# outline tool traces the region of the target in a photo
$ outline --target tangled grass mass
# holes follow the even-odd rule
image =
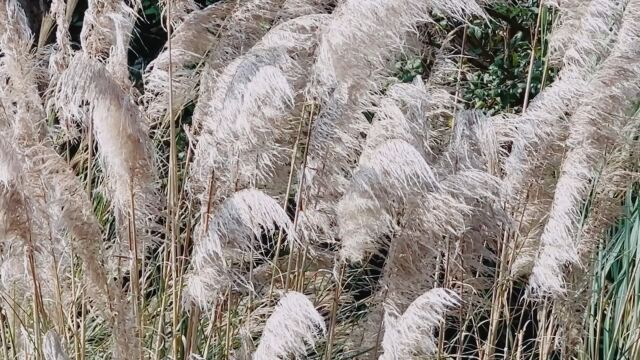
[[[538,2],[491,0],[0,0],[0,359],[130,359],[227,359],[250,360],[307,359],[585,359],[640,359],[640,203],[638,181],[640,113],[640,0],[542,0]]]

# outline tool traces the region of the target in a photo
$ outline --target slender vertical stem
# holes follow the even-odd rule
[[[381,283],[382,285],[384,294],[382,299],[381,304],[385,303],[389,295],[389,289],[388,284],[390,283],[390,279],[392,275],[392,270],[395,266],[394,263],[394,259],[397,259],[398,243],[399,242],[393,241],[390,242],[389,251],[387,257],[388,260],[384,266],[383,272],[384,276]],[[370,358],[373,360],[378,358],[379,349],[381,342],[381,338],[383,333],[384,311],[378,323],[376,336],[374,348]]]
[[[38,283],[35,263],[35,259],[33,255],[33,249],[30,245],[26,250],[32,279],[32,283],[34,292],[32,305],[33,307],[34,326],[35,358],[37,360],[42,358],[41,349],[42,349],[41,342],[42,338],[41,329],[41,308],[42,310],[41,301],[40,288]]]
[[[87,141],[88,145],[88,152],[87,175],[87,182],[86,186],[89,199],[92,200],[92,184],[93,178],[92,180],[93,154],[93,121],[89,120],[88,132],[87,133],[88,137]]]
[[[296,159],[302,131],[304,121],[301,117],[297,131],[296,139],[294,143],[290,160],[290,165],[288,181],[284,199],[283,202],[283,209],[286,209],[293,181]],[[279,229],[274,258],[272,264],[271,278],[268,298],[271,299],[273,292],[276,274],[277,273],[276,269],[280,253],[283,237],[283,230]],[[304,104],[302,113],[304,117],[304,110],[307,104]]]
[[[465,52],[466,45],[467,39],[467,24],[464,24],[463,29],[463,36],[461,46],[460,57],[458,67],[458,72],[456,82],[456,89],[454,99],[456,106],[460,99],[461,85]],[[455,113],[452,117],[451,128],[455,127],[456,118]]]
[[[456,105],[460,99],[460,95],[462,76],[464,60],[467,38],[467,23],[463,27],[463,35],[460,54],[460,58],[458,66],[458,71],[456,83],[455,101]]]
[[[3,308],[1,306],[0,309],[0,338],[2,346],[2,350],[3,358],[5,359],[9,359],[8,348],[8,344],[5,333],[5,327],[8,327],[5,323],[5,316],[3,312]]]
[[[446,253],[444,257],[445,264],[444,267],[444,280],[443,282],[444,286],[448,288],[450,285],[450,278],[451,254],[452,240],[450,236],[446,236]],[[439,331],[438,342],[438,358],[442,357],[444,348],[444,335],[445,337],[444,331]],[[443,319],[440,323],[441,329],[445,322]]]
[[[302,254],[302,258],[300,266],[300,270],[298,278],[297,284],[298,285],[294,287],[300,292],[303,292],[305,283],[305,269],[307,257],[309,250],[309,246],[307,243]]]
[[[130,206],[129,227],[130,269],[130,282],[133,295],[133,310],[136,323],[136,334],[138,345],[142,345],[143,334],[142,321],[142,313],[140,307],[141,296],[140,285],[138,259],[138,253],[139,255],[135,213],[135,202],[133,190],[133,184],[134,180],[132,176],[130,183]],[[140,351],[138,355],[141,359],[144,353]]]
[[[545,87],[547,79],[549,66],[549,51],[546,51],[544,55],[544,65],[542,73],[542,77],[540,87],[540,91]],[[542,10],[544,12],[542,22],[543,20],[544,25],[543,29],[545,30],[541,39],[541,43],[542,51],[545,51],[544,47],[546,43],[546,36],[547,26],[548,22],[546,20],[548,12],[546,8]],[[555,10],[555,8],[553,8],[551,17],[553,18]]]
[[[180,313],[179,284],[178,254],[179,254],[178,234],[179,230],[178,221],[179,214],[178,191],[178,174],[179,172],[177,160],[177,138],[175,122],[177,120],[174,114],[173,103],[173,74],[172,51],[172,1],[167,1],[166,9],[167,13],[167,40],[169,67],[168,113],[170,142],[169,167],[168,202],[168,214],[171,225],[170,229],[171,243],[170,254],[172,285],[172,302],[173,306],[172,321],[173,355],[174,359],[178,358]]]
[[[496,267],[495,275],[495,279],[497,279],[497,285],[494,290],[492,296],[492,301],[491,312],[490,314],[488,335],[486,344],[485,355],[489,358],[493,358],[493,351],[495,350],[494,343],[497,334],[501,311],[503,303],[502,300],[506,291],[506,271],[508,251],[506,244],[509,242],[509,232],[505,231],[503,234],[502,246],[499,246],[500,260]]]
[[[73,297],[72,308],[75,309],[76,307],[76,300],[77,296],[76,291],[77,293],[75,278],[75,273],[71,278],[71,293]],[[81,346],[80,341],[77,336],[73,336],[73,343],[76,355],[76,359],[79,359],[80,348]],[[73,332],[76,333],[77,323],[77,311],[71,311],[71,323],[73,327]],[[74,259],[73,248],[71,252],[72,266],[73,266],[75,262]]]
[[[218,305],[215,302],[212,307],[210,316],[209,325],[207,331],[207,338],[205,344],[203,358],[208,359],[209,348],[214,336],[216,326],[217,322],[217,314],[220,312],[216,311],[218,306]]]
[[[80,359],[83,360],[85,359],[86,339],[86,327],[85,323],[86,319],[86,303],[85,294],[83,290],[81,293],[81,306],[80,329]]]
[[[185,356],[187,359],[191,355],[193,347],[197,339],[197,326],[199,321],[200,315],[200,310],[197,306],[192,305],[190,313],[187,331],[186,340],[186,344],[187,348],[185,350]]]
[[[526,112],[529,101],[531,82],[532,81],[533,67],[535,61],[536,51],[536,47],[541,19],[542,9],[544,2],[540,1],[534,36],[531,49],[531,55],[528,69],[528,73],[523,104],[523,108],[522,113]]]
[[[231,325],[232,319],[232,297],[231,290],[230,287],[228,291],[227,302],[227,320],[225,334],[225,358],[229,360],[231,341],[232,329]]]
[[[331,360],[333,344],[334,337],[337,319],[337,312],[339,300],[342,293],[342,283],[345,269],[345,265],[341,262],[340,266],[339,275],[336,283],[336,287],[334,297],[332,304],[330,324],[328,337],[325,355],[325,360]]]
[[[86,190],[89,201],[92,202],[93,198],[92,194],[93,168],[93,120],[89,118],[89,122],[87,134],[88,157],[87,164],[87,177]],[[80,322],[81,330],[80,345],[75,347],[80,351],[76,352],[80,354],[80,359],[84,360],[85,346],[85,301],[84,290],[81,294],[81,318]],[[73,310],[73,317],[74,331],[76,324],[76,312]],[[72,292],[75,300],[75,287],[72,287]],[[74,336],[74,342],[77,343],[78,339]],[[108,292],[108,284],[105,284],[105,288]],[[75,276],[72,276],[72,283],[74,282]],[[72,253],[72,260],[74,257]]]
[[[311,138],[313,118],[314,118],[315,104],[312,102],[309,114],[309,119],[308,128],[300,172],[300,182],[298,188],[296,203],[292,228],[293,235],[295,236],[300,212],[303,206],[304,197],[303,199],[306,175],[305,177],[305,171],[307,163],[308,153]],[[293,243],[291,243],[291,252],[287,267],[285,289],[288,290],[290,281],[291,268],[294,248]],[[300,270],[296,267],[296,273]]]
[[[381,339],[383,331],[383,322],[384,315],[381,315],[380,321],[378,322],[374,347],[370,357],[371,360],[374,360],[378,358],[379,349],[381,341]],[[389,290],[388,287],[383,288],[384,294],[382,301],[383,304],[387,299]]]
[[[17,323],[19,319],[16,309],[10,304],[8,299],[5,298],[4,300],[11,309],[11,312],[15,315],[13,315],[11,320],[7,324],[9,335],[10,345],[12,350],[12,354],[13,358],[17,358],[17,352],[18,350],[16,344]],[[13,288],[11,300],[16,298],[15,288]]]
[[[52,271],[55,275],[54,278],[56,290],[55,294],[57,306],[58,327],[61,331],[64,339],[68,339],[67,328],[64,323],[65,316],[64,314],[64,310],[62,307],[62,289],[60,279],[60,275],[58,271],[58,262],[57,258],[52,251],[51,257],[52,255]]]

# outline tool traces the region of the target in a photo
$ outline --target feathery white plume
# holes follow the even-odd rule
[[[307,297],[301,293],[293,292],[288,292],[280,299],[273,313],[267,321],[257,349],[253,356],[253,360],[269,360],[288,359],[292,356],[296,359],[305,359],[309,348],[313,348],[316,342],[326,331],[324,320]]]
[[[56,23],[56,45],[50,59],[49,68],[49,73],[53,84],[49,86],[53,86],[62,72],[66,69],[70,60],[72,50],[71,47],[71,37],[68,28],[69,24],[67,20],[67,2],[63,0],[53,0],[51,6],[51,11]]]
[[[456,293],[450,290],[442,288],[437,288],[429,291],[417,298],[401,316],[392,306],[387,306],[384,319],[384,336],[382,342],[383,353],[379,359],[386,360],[416,359],[420,356],[432,355],[439,349],[435,342],[434,333],[435,328],[439,326],[447,311],[458,306],[460,299]]]
[[[367,135],[365,151],[369,151],[385,141],[393,139],[403,140],[412,145],[427,158],[431,158],[432,148],[437,144],[433,141],[441,131],[449,126],[441,119],[452,115],[446,105],[453,103],[450,95],[444,91],[436,89],[431,87],[427,88],[419,75],[409,84],[401,83],[390,86],[387,90],[384,98],[380,99],[374,109],[375,115],[372,125]]]
[[[80,120],[87,127],[92,128],[98,145],[99,157],[107,175],[108,185],[113,194],[111,198],[116,210],[116,215],[122,221],[135,210],[136,228],[136,239],[141,245],[146,243],[158,214],[160,203],[157,179],[155,171],[153,148],[147,136],[147,131],[142,120],[142,114],[131,98],[110,75],[104,66],[99,62],[79,53],[73,59],[68,69],[63,73],[56,89],[56,102],[61,118],[68,123]]]
[[[359,261],[368,253],[373,253],[393,232],[400,217],[407,228],[407,220],[417,229],[441,235],[447,233],[459,233],[464,223],[464,216],[470,212],[471,208],[467,203],[467,198],[471,203],[497,189],[496,181],[484,173],[477,171],[462,171],[439,180],[432,169],[417,150],[409,144],[401,140],[389,140],[370,153],[364,154],[351,182],[349,190],[337,205],[337,218],[342,245],[340,252],[343,259],[351,261]],[[428,242],[432,239],[427,236],[424,240],[428,247],[436,244]]]
[[[209,104],[211,95],[218,87],[218,79],[224,68],[234,60],[248,51],[266,34],[278,17],[277,13],[283,0],[249,0],[237,3],[232,14],[228,16],[216,42],[208,52],[206,64],[202,71],[202,75],[200,79],[199,100],[194,111],[193,120],[193,126],[197,129],[208,117],[210,108]]]
[[[597,172],[598,165],[603,161],[605,153],[620,135],[614,125],[628,122],[635,100],[640,94],[640,68],[635,60],[640,56],[640,47],[636,44],[640,36],[640,1],[632,0],[626,7],[617,43],[611,54],[602,64],[589,85],[589,92],[582,100],[581,105],[570,119],[570,133],[567,142],[569,146],[555,190],[553,203],[546,226],[541,236],[541,252],[534,267],[530,282],[533,289],[554,294],[563,293],[563,266],[568,263],[577,263],[579,259],[576,231],[581,214],[582,206],[588,195]]]
[[[22,165],[16,155],[16,150],[14,146],[3,138],[0,138],[0,184],[1,184],[7,187],[14,181],[17,179],[18,174],[20,174],[22,170]]]
[[[336,202],[344,193],[349,181],[344,175],[352,171],[359,158],[364,142],[362,134],[366,133],[370,126],[367,120],[362,113],[362,108],[350,100],[351,92],[347,85],[341,84],[331,92],[327,101],[323,104],[311,125],[311,133],[308,154],[308,161],[305,169],[305,187],[311,197],[323,199],[328,202]]]
[[[83,52],[92,58],[104,61],[107,68],[119,85],[130,87],[128,63],[128,49],[137,17],[136,10],[141,5],[140,0],[124,1],[118,1],[108,0],[104,1],[90,0],[88,4],[88,8],[84,15],[83,26],[80,34]]]
[[[145,92],[142,99],[146,107],[147,116],[152,120],[157,120],[168,112],[170,70],[172,76],[171,80],[173,108],[174,112],[186,105],[196,94],[199,70],[204,64],[207,54],[216,44],[228,25],[227,20],[235,6],[233,2],[223,1],[211,5],[204,9],[191,12],[171,35],[171,53],[167,47],[146,67],[144,75],[144,82]]]
[[[287,231],[287,242],[290,246],[296,240],[295,235],[290,232],[292,224],[290,219],[277,201],[265,194],[255,189],[247,189],[238,192],[229,197],[214,213],[208,223],[208,231],[205,238],[195,244],[192,263],[192,272],[187,287],[186,296],[205,308],[227,286],[251,287],[242,278],[243,274],[235,274],[232,265],[248,255],[259,256],[262,249],[261,238],[263,234],[273,236],[277,230]]]
[[[576,40],[568,43],[574,44],[564,52],[564,65],[556,80],[535,97],[527,110],[517,122],[518,134],[514,140],[511,153],[505,164],[504,196],[507,201],[512,200],[518,203],[518,198],[526,187],[526,180],[558,156],[555,147],[566,135],[566,113],[571,113],[577,105],[584,90],[588,88],[588,81],[593,75],[597,66],[605,59],[614,41],[622,14],[622,7],[619,2],[610,0],[594,0],[586,4],[582,4],[584,15],[580,17],[580,24],[570,31]]]
[[[348,192],[338,204],[336,209],[337,215],[338,235],[341,240],[340,255],[343,260],[350,262],[354,262],[361,261],[366,254],[373,254],[378,252],[378,247],[384,236],[392,232],[394,228],[392,216],[375,200],[364,194]]]
[[[68,360],[61,343],[59,335],[53,330],[49,330],[44,336],[43,353],[46,360]]]
[[[582,26],[581,20],[586,14],[592,0],[585,1],[577,0],[565,0],[561,1],[545,1],[545,5],[556,7],[558,10],[557,20],[553,22],[553,29],[549,37],[549,61],[554,64],[561,65],[565,52],[575,46],[577,41],[576,30]]]
[[[232,62],[217,76],[216,88],[205,98],[199,100],[208,102],[209,114],[197,127],[201,127],[194,156],[194,174],[192,188],[207,183],[213,170],[215,174],[216,195],[220,197],[232,190],[266,182],[275,176],[277,169],[287,162],[290,157],[290,144],[297,114],[301,111],[297,105],[306,78],[305,73],[317,41],[314,32],[328,20],[327,15],[308,15],[282,23],[271,30],[249,51]]]
[[[169,25],[175,28],[182,24],[188,16],[199,9],[198,3],[194,0],[160,0],[160,5],[162,9],[163,16],[168,18],[169,14],[169,5],[170,7],[171,22]]]
[[[364,152],[360,158],[359,168],[352,181],[359,186],[366,188],[372,183],[377,184],[376,180],[371,182],[372,178],[382,180],[385,186],[391,186],[397,189],[413,189],[417,187],[426,188],[430,188],[437,187],[437,182],[433,170],[416,148],[404,141],[395,139],[386,142],[369,152]]]
[[[36,56],[32,49],[34,40],[24,12],[15,0],[7,0],[0,3],[0,49],[2,53],[0,60],[0,106],[6,118],[7,125],[11,125],[13,132],[18,139],[42,139],[46,133],[46,117],[40,96],[38,86],[39,80],[46,78],[46,68],[38,63]]]
[[[473,1],[451,1],[447,2],[406,0],[391,1],[383,0],[345,0],[335,10],[332,21],[328,26],[322,37],[318,60],[315,67],[318,84],[324,91],[334,88],[339,81],[361,86],[370,82],[369,78],[381,76],[375,72],[388,70],[388,63],[397,52],[402,48],[404,35],[420,22],[425,22],[430,19],[429,10],[438,10],[448,15],[460,17],[470,14],[482,15],[484,11]],[[377,36],[369,36],[374,32]],[[323,93],[319,92],[321,99]]]
[[[419,23],[430,19],[428,12],[438,7],[449,15],[473,14],[482,15],[482,10],[474,1],[440,3],[409,0],[394,1],[376,0],[367,1],[347,0],[339,4],[332,16],[332,20],[324,29],[317,52],[318,57],[313,67],[313,80],[309,87],[309,96],[319,103],[320,113],[311,128],[312,137],[309,146],[309,163],[316,168],[309,169],[308,183],[314,197],[320,195],[326,202],[335,202],[343,195],[348,180],[343,175],[352,170],[355,156],[359,154],[362,144],[362,134],[367,132],[368,124],[361,114],[371,103],[370,95],[381,89],[384,78],[390,74],[392,60],[404,47],[405,35]],[[373,31],[377,36],[370,36]]]
[[[211,114],[203,125],[194,156],[194,163],[201,179],[206,181],[213,170],[217,174],[216,185],[219,193],[225,193],[239,185],[244,187],[269,179],[276,165],[286,160],[286,154],[275,140],[292,130],[289,118],[294,102],[294,90],[290,81],[295,74],[295,65],[282,49],[269,48],[264,50],[253,51],[239,58],[227,67],[220,77],[219,85],[211,99]]]
[[[279,13],[280,16],[285,19],[292,19],[303,16],[315,14],[322,14],[330,12],[336,5],[337,0],[285,0]]]
[[[45,271],[38,276],[52,276],[57,280],[57,276],[45,270],[53,263],[61,268],[55,271],[64,271],[69,249],[73,249],[82,261],[86,293],[92,301],[94,308],[109,324],[114,335],[129,340],[130,328],[126,322],[126,301],[119,288],[108,280],[107,272],[103,264],[102,237],[101,230],[85,191],[65,161],[49,146],[29,143],[14,147],[10,153],[14,159],[24,164],[21,169],[24,173],[13,172],[11,182],[12,186],[6,195],[8,202],[0,207],[4,209],[17,209],[16,207],[28,206],[31,218],[37,220],[26,222],[26,208],[10,215],[4,228],[4,233],[16,239],[27,239],[24,229],[28,229],[30,245],[36,250],[36,259],[42,263]],[[44,282],[40,290],[46,297],[50,293],[56,294],[56,281]],[[132,349],[128,341],[118,342],[114,354],[130,354]],[[20,189],[27,189],[27,193],[21,194],[15,184],[20,184]],[[44,235],[39,228],[43,222],[46,226]],[[56,303],[65,300],[51,295]],[[11,281],[10,278],[3,277],[3,281]],[[68,232],[70,241],[66,240]]]

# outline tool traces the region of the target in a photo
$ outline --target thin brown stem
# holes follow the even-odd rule
[[[325,357],[326,360],[332,360],[332,353],[334,337],[336,328],[337,316],[337,312],[339,300],[342,294],[342,283],[345,269],[345,265],[341,262],[338,278],[336,282],[336,285],[334,297],[332,304],[330,324]]]
[[[138,258],[139,254],[135,212],[135,202],[133,188],[133,177],[130,184],[130,202],[129,227],[130,271],[130,282],[133,295],[133,310],[137,328],[135,332],[137,338],[135,339],[140,347],[142,346],[143,333],[142,320],[142,312],[140,307],[141,297],[139,271]],[[137,356],[142,358],[144,352],[141,351]]]
[[[308,157],[308,153],[311,137],[313,120],[315,113],[315,103],[312,103],[310,111],[308,116],[309,120],[308,128],[300,172],[300,183],[299,183],[293,222],[292,226],[292,230],[294,237],[297,231],[297,226],[300,212],[303,207],[303,197],[305,185],[305,180],[306,178],[305,173]],[[292,242],[290,248],[291,250],[287,267],[285,289],[288,290],[289,286],[293,253],[295,248]],[[300,270],[296,267],[296,273]]]
[[[299,123],[290,161],[290,166],[285,198],[283,201],[283,209],[286,209],[290,192],[292,186],[295,169],[295,164],[304,121],[301,119]],[[283,235],[283,231],[281,228],[278,233],[275,250],[275,253],[272,264],[272,271],[269,292],[268,299],[272,298],[276,274],[277,263],[280,256],[280,249],[282,245]]]

